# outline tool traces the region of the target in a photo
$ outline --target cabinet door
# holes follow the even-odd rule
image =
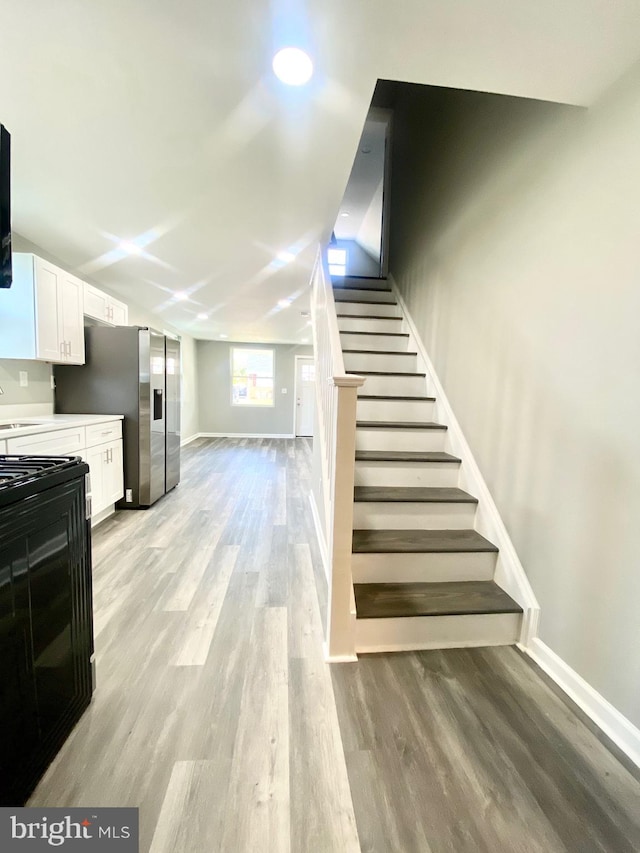
[[[36,315],[35,319],[36,335],[36,359],[57,362],[65,361],[64,352],[64,347],[60,333],[61,323],[58,293],[62,272],[59,268],[35,257],[35,297]]]
[[[124,326],[128,325],[128,306],[118,300],[110,299],[110,322],[117,326]]]
[[[60,335],[65,351],[65,361],[70,363],[83,364],[85,360],[84,337],[83,304],[84,282],[69,274],[63,272],[60,277],[58,288],[58,306],[60,326]]]
[[[108,322],[109,318],[108,309],[108,298],[106,294],[90,285],[86,283],[84,285],[84,313],[85,315],[103,322]]]
[[[123,449],[122,440],[109,443],[109,450],[108,463],[106,467],[105,487],[104,496],[106,505],[109,506],[120,500],[124,495],[123,460]]]
[[[94,516],[101,512],[108,504],[105,499],[105,473],[107,465],[106,461],[107,455],[104,444],[87,450],[85,454],[85,459],[90,468],[92,516]]]

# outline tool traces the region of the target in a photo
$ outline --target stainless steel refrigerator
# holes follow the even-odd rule
[[[118,509],[148,507],[179,483],[180,477],[180,343],[147,327],[105,327],[91,326],[85,328],[86,363],[82,366],[60,365],[55,367],[55,413],[124,414],[123,438],[125,498],[117,504]]]

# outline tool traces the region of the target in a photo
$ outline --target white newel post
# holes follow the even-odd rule
[[[364,382],[364,377],[353,375],[342,375],[331,378],[335,402],[333,446],[333,475],[331,479],[331,499],[332,513],[329,548],[332,569],[328,604],[326,654],[328,660],[355,660],[355,614],[351,566],[353,514],[357,390]]]

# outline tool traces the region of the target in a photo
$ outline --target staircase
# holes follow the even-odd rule
[[[420,369],[402,313],[386,280],[348,277],[332,282],[345,370],[367,378],[358,393],[357,412],[352,558],[356,613],[356,652],[511,644],[519,639],[523,610],[494,580],[498,548],[474,529],[478,500],[458,487],[461,460],[447,452],[447,426],[434,420],[435,399],[426,394],[426,376]]]

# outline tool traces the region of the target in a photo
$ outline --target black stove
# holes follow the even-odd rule
[[[4,455],[0,454],[0,506],[6,505],[48,487],[52,486],[83,473],[78,470],[78,466],[84,466],[89,470],[79,457],[63,456],[30,456]]]
[[[0,806],[24,805],[42,774],[92,699],[92,627],[90,505],[87,495],[88,465],[78,457],[0,455]]]

